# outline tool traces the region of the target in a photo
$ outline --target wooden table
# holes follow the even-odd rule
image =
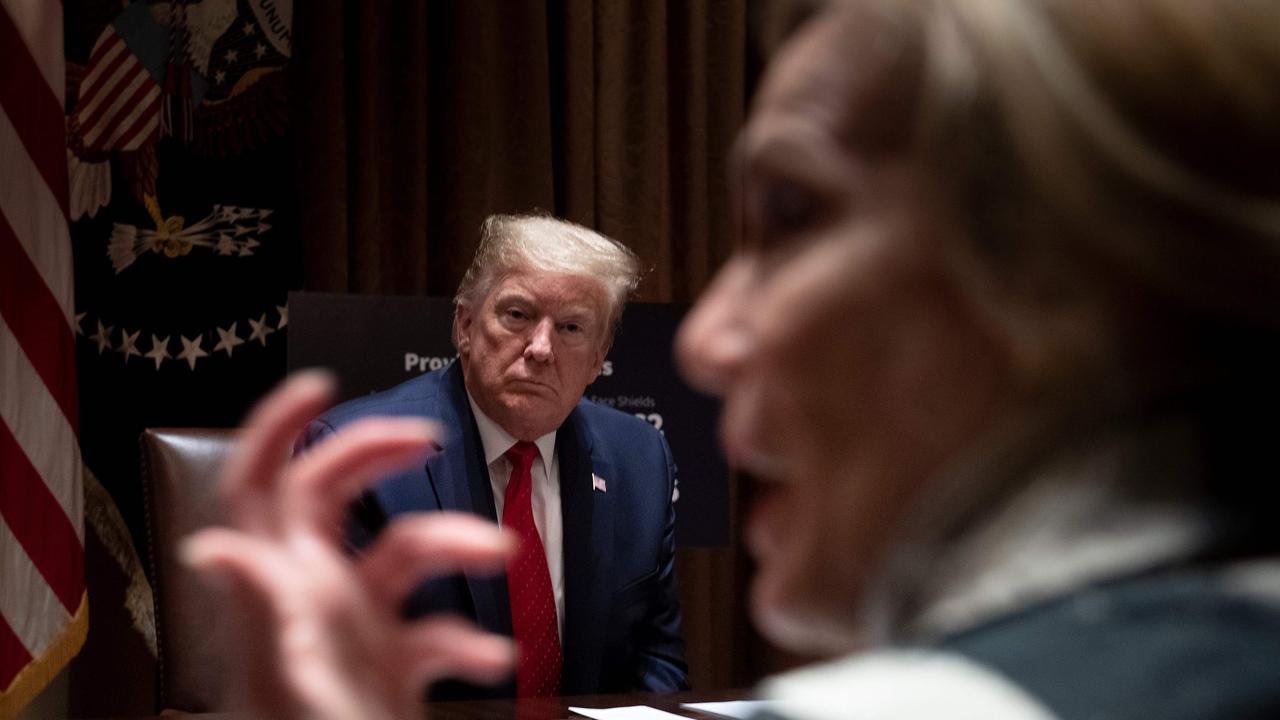
[[[721,691],[694,691],[664,695],[644,693],[615,694],[512,700],[457,701],[430,703],[425,706],[424,715],[428,720],[564,720],[568,718],[587,720],[583,716],[573,715],[567,710],[570,706],[600,708],[645,705],[686,717],[708,720],[711,716],[679,708],[680,703],[724,701],[750,699],[752,690],[725,690]],[[188,713],[173,712],[160,716],[125,720],[242,720],[242,716],[232,713]]]
[[[587,719],[569,712],[569,706],[599,708],[645,705],[690,718],[707,718],[711,716],[679,708],[681,703],[722,701],[750,699],[751,690],[728,690],[705,692],[695,691],[664,695],[645,693],[617,694],[510,700],[464,701],[429,703],[425,716],[430,720],[563,720],[567,718]]]

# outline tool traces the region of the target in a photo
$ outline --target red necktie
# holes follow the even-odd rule
[[[504,454],[513,467],[505,494],[502,523],[520,536],[519,551],[507,568],[508,585],[513,631],[519,650],[516,674],[518,697],[554,696],[559,694],[562,659],[555,601],[544,548],[533,518],[531,502],[532,488],[531,466],[538,452],[534,444],[521,440]]]

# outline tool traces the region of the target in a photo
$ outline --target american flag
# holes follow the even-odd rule
[[[153,73],[131,47],[130,42],[142,49],[147,33],[164,32],[161,28],[145,21],[148,11],[145,2],[131,6],[103,30],[92,49],[72,118],[78,128],[85,151],[97,152],[115,150],[130,151],[155,141],[159,135],[162,90]],[[162,71],[158,58],[152,58],[156,72]],[[161,39],[151,44],[162,46],[166,43]]]
[[[83,644],[88,626],[84,578],[82,470],[77,435],[72,258],[68,222],[68,188],[64,109],[63,3],[52,0],[0,0],[0,717],[12,717],[50,682]]]

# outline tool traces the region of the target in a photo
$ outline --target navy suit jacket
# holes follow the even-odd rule
[[[669,692],[688,688],[679,610],[674,584],[674,465],[666,441],[651,425],[635,417],[583,399],[558,429],[556,444],[560,469],[565,591],[562,686],[563,695],[640,691]],[[411,416],[435,419],[448,431],[441,451],[430,456],[424,466],[390,476],[378,483],[353,506],[350,536],[354,547],[364,547],[388,521],[404,513],[445,510],[473,513],[496,522],[494,498],[478,430],[467,397],[459,363],[416,378],[387,391],[348,401],[313,422],[301,443],[305,446],[357,419],[370,416]],[[407,616],[416,617],[436,612],[454,612],[473,619],[480,627],[495,633],[512,635],[506,577],[457,576],[429,579],[413,592],[403,607]],[[498,686],[483,688],[459,682],[438,683],[431,691],[432,699],[514,697],[514,674]],[[604,492],[593,488],[592,473],[607,483]]]

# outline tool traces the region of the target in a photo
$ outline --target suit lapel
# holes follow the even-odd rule
[[[562,692],[567,695],[597,693],[610,588],[613,535],[613,515],[607,493],[593,491],[592,472],[606,478],[612,475],[611,468],[592,457],[592,437],[576,408],[559,430],[557,438],[560,471],[565,585],[564,660],[562,675]]]
[[[446,372],[441,384],[440,398],[434,414],[455,436],[447,438],[443,451],[431,456],[427,462],[427,472],[441,509],[471,513],[485,517],[497,523],[491,485],[482,447],[468,400],[459,363],[455,362]],[[467,575],[466,580],[475,610],[477,624],[486,630],[510,636],[512,632],[506,583],[502,575],[482,577]]]

